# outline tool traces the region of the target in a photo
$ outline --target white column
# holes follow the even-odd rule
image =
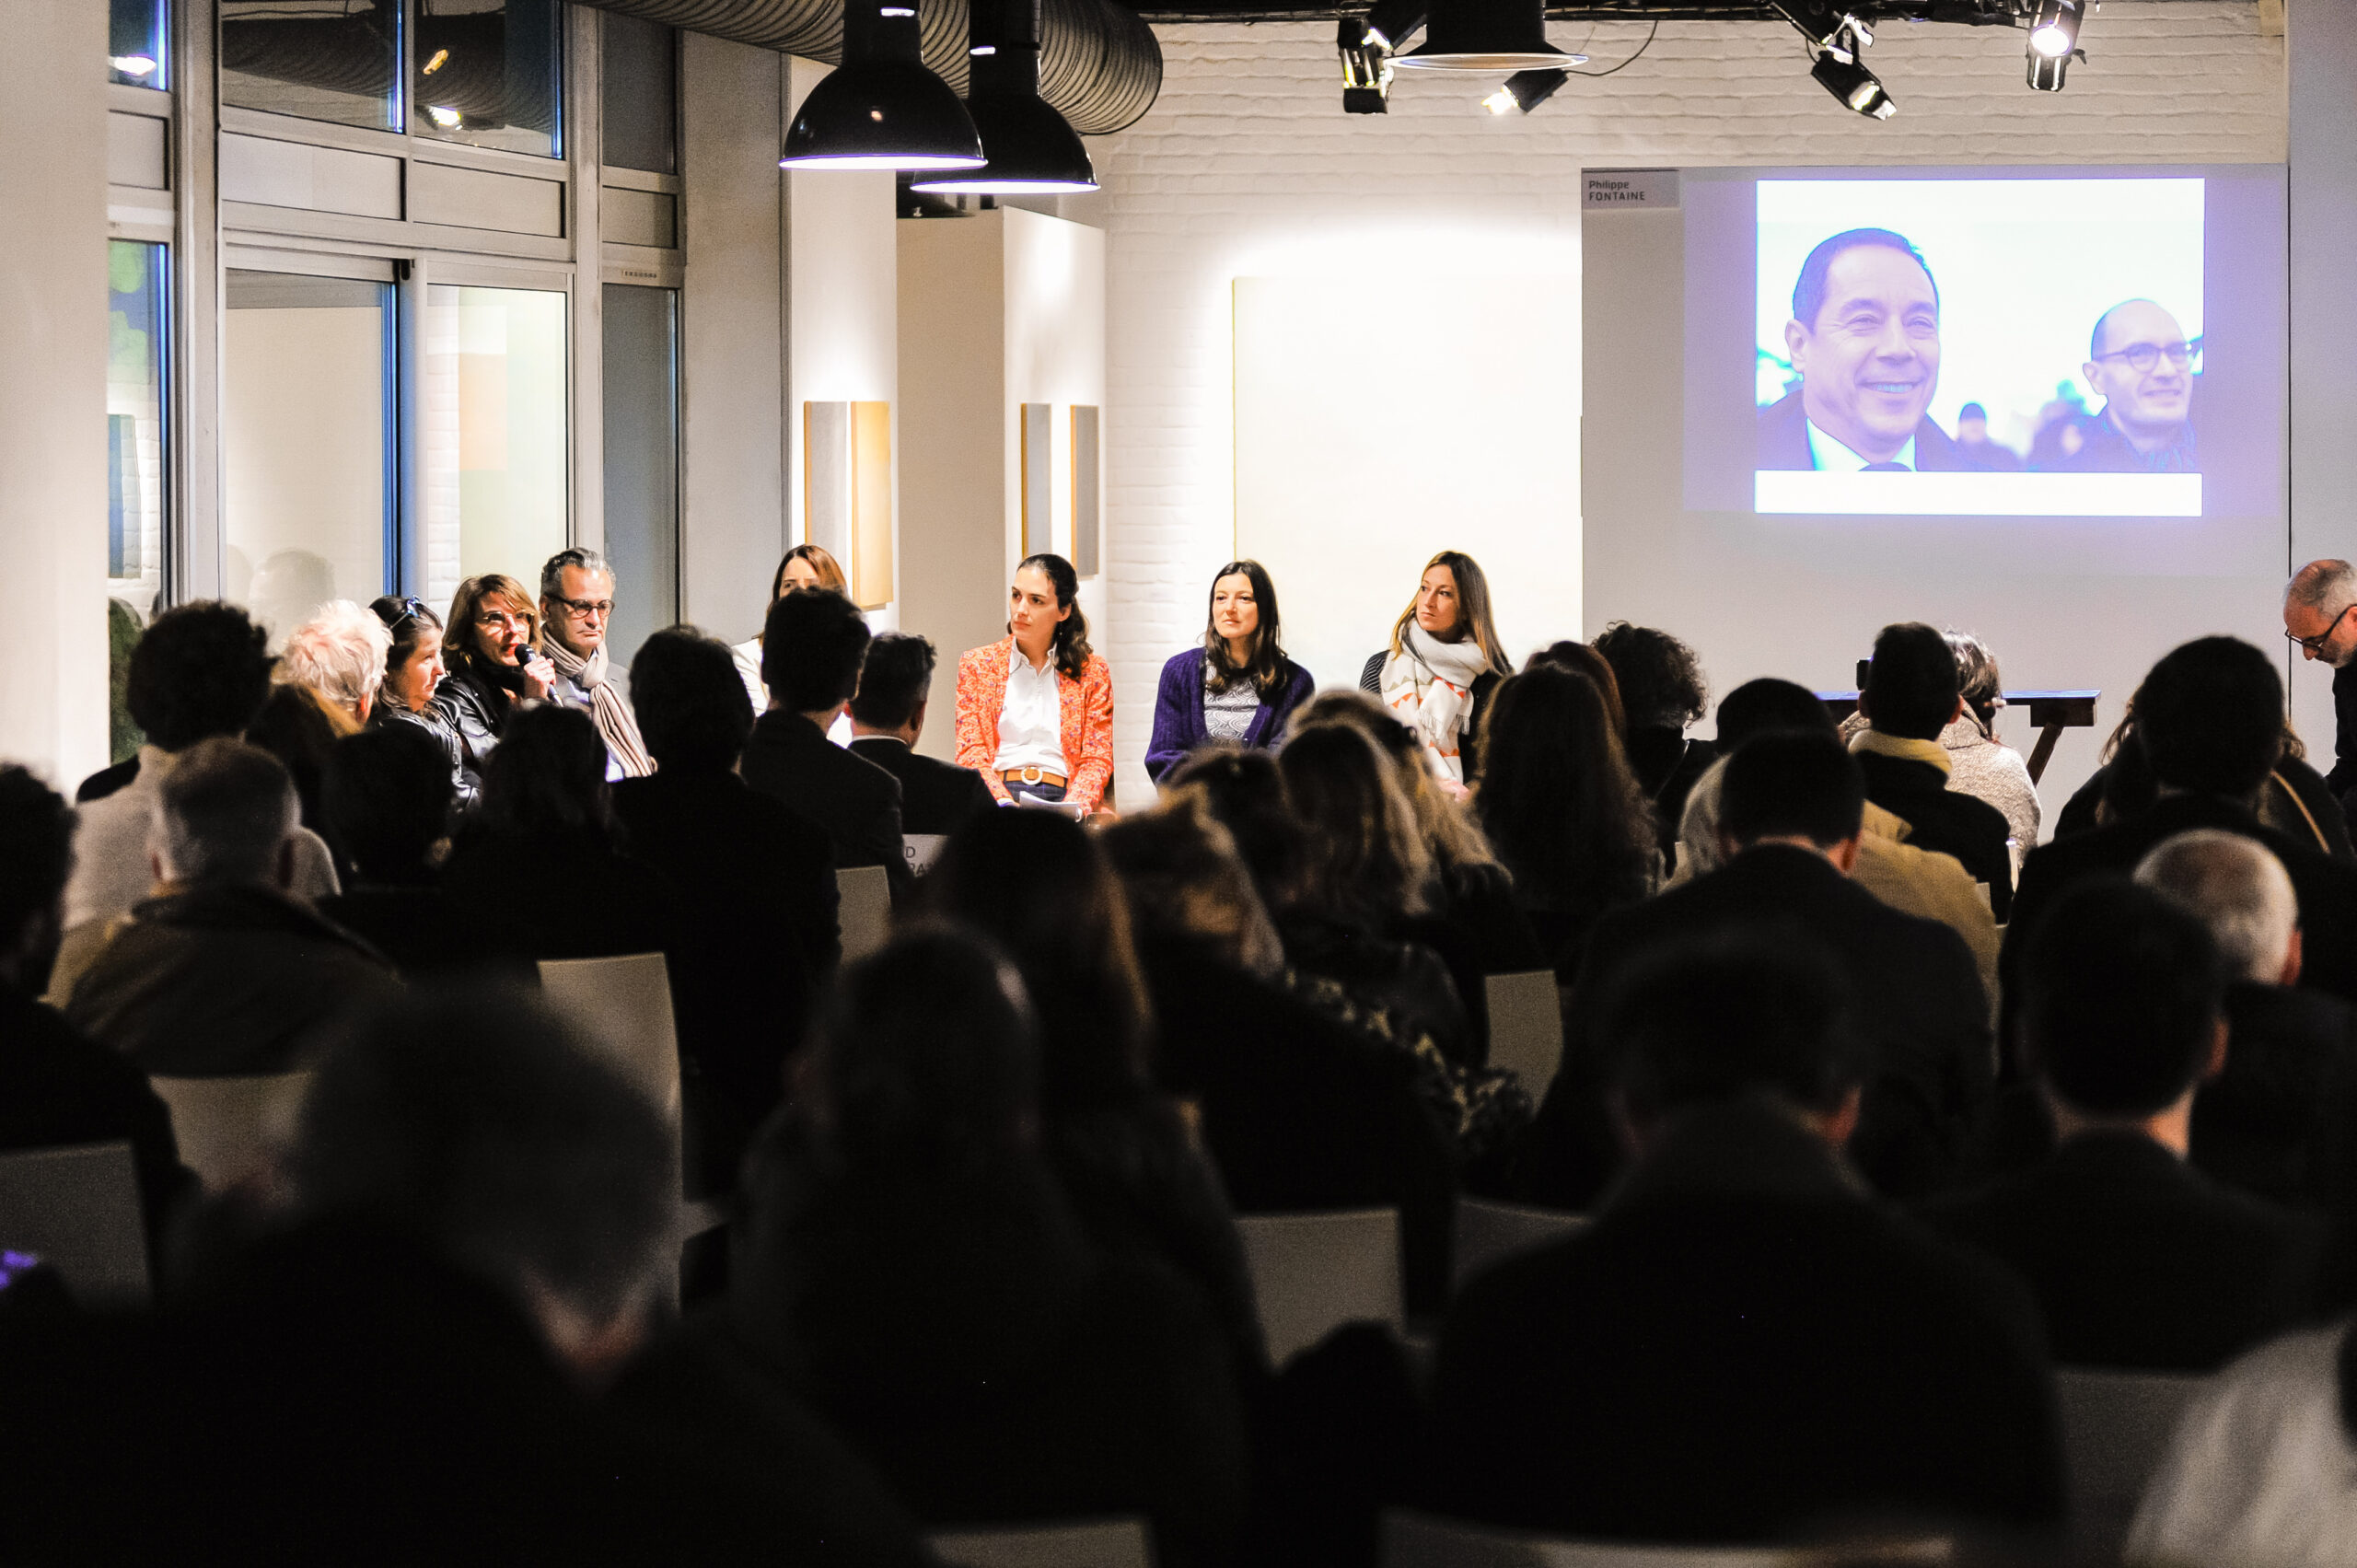
[[[0,759],[26,763],[64,790],[108,761],[106,376],[108,352],[106,7],[87,0],[7,0],[0,6]]]
[[[2294,0],[2287,8],[2289,86],[2289,286],[2291,403],[2290,477],[2291,536],[2287,568],[2321,557],[2357,558],[2357,6],[2345,0]],[[2301,658],[2284,644],[2290,660],[2293,719],[2320,770],[2330,769],[2335,728],[2329,669]]]

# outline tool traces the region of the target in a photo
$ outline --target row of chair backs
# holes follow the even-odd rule
[[[1533,1100],[1543,1098],[1563,1060],[1563,1005],[1553,970],[1533,970],[1522,974],[1492,974],[1483,983],[1490,1005],[1490,1066],[1512,1068]]]
[[[668,964],[662,952],[540,962],[538,968],[545,998],[610,1057],[678,1126],[681,1109],[680,1070]]]
[[[145,1306],[151,1292],[142,1208],[131,1144],[119,1141],[0,1155],[0,1250],[36,1257],[54,1269],[70,1294],[81,1305],[97,1307]]]
[[[1806,1549],[1662,1545],[1570,1540],[1403,1511],[1391,1511],[1383,1516],[1378,1568],[1840,1568],[1843,1564],[1939,1564],[1956,1561],[1953,1544],[1944,1539],[1877,1541],[1852,1549]]]
[[[884,866],[841,867],[836,871],[839,897],[838,918],[842,961],[847,964],[869,956],[886,945],[890,934],[891,906],[889,881]]]
[[[949,1568],[1154,1568],[1150,1538],[1144,1521],[1132,1517],[1017,1527],[998,1527],[933,1535],[928,1541],[935,1556]]]
[[[150,1077],[150,1085],[168,1109],[181,1163],[198,1177],[207,1193],[223,1191],[269,1169],[291,1138],[312,1076],[308,1071],[279,1074],[219,1077]]]
[[[1345,1323],[1372,1320],[1399,1330],[1404,1324],[1399,1212],[1392,1207],[1355,1210],[1239,1216],[1237,1221],[1270,1356],[1278,1365]]]

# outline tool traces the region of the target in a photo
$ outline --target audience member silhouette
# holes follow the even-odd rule
[[[1922,1211],[1929,1223],[2010,1264],[2037,1293],[2057,1360],[2073,1365],[2205,1371],[2294,1320],[2308,1306],[2325,1227],[2208,1180],[2185,1163],[2196,1086],[2223,1067],[2229,1043],[2222,1000],[2227,975],[2216,945],[2200,921],[2154,891],[2107,877],[2084,881],[2057,900],[2032,938],[2023,967],[2022,1048],[2056,1126],[2060,1146],[2038,1165],[1977,1191],[1939,1199]]]
[[[65,1015],[77,1029],[127,1055],[151,1076],[205,1077],[281,1074],[304,1064],[319,1030],[342,1010],[389,992],[396,981],[384,958],[291,894],[296,861],[295,794],[284,768],[268,753],[239,741],[215,737],[179,753],[155,791],[154,874],[158,894],[135,905],[75,982]]]
[[[1666,631],[1615,621],[1597,636],[1593,645],[1614,671],[1618,698],[1626,718],[1625,747],[1629,761],[1645,796],[1655,810],[1659,847],[1666,855],[1671,851],[1687,794],[1720,750],[1710,741],[1689,738],[1685,731],[1706,713],[1708,688],[1700,661],[1691,648]]]
[[[1588,1537],[1728,1542],[1791,1541],[1864,1523],[1877,1527],[2040,1526],[2060,1517],[2061,1491],[2052,1388],[2033,1307],[2018,1281],[1872,1202],[1840,1152],[1858,1123],[1875,1052],[1852,1029],[1874,1003],[1850,1006],[1840,967],[1804,935],[1724,934],[1690,947],[1672,939],[1615,976],[1592,1038],[1612,1063],[1610,1100],[1633,1163],[1581,1234],[1477,1275],[1449,1311],[1436,1354],[1431,1504],[1449,1514]],[[1752,740],[1733,765],[1740,772],[1772,740]]]
[[[1196,794],[1213,819],[1225,828],[1249,875],[1261,903],[1272,918],[1291,901],[1302,870],[1303,830],[1294,816],[1285,782],[1271,752],[1206,746],[1194,751],[1162,781],[1164,790],[1188,789]]]
[[[910,633],[884,633],[871,643],[850,708],[853,753],[891,772],[902,785],[902,833],[946,836],[982,811],[996,808],[995,800],[980,772],[920,754],[914,749],[924,729],[936,652],[928,639]]]
[[[1813,938],[1836,955],[1858,999],[1858,1025],[1872,1048],[1862,1121],[1850,1152],[1859,1167],[1887,1196],[1924,1196],[1954,1178],[1972,1146],[1990,1097],[1993,1063],[1988,1002],[1963,941],[1947,927],[1893,911],[1849,879],[1858,858],[1864,796],[1856,761],[1827,733],[1775,732],[1754,737],[1729,761],[1722,787],[1721,840],[1729,862],[1716,872],[1605,918],[1590,941],[1568,1009],[1563,1064],[1531,1131],[1523,1179],[1538,1201],[1580,1209],[1594,1201],[1612,1174],[1620,1154],[1605,1107],[1612,1072],[1595,1032],[1597,1006],[1625,967],[1684,936],[1732,928],[1770,929]]]
[[[1912,622],[1886,626],[1878,636],[1858,709],[1870,726],[1850,741],[1864,772],[1868,799],[1910,824],[1910,845],[1953,855],[1980,883],[1987,885],[1991,912],[2001,924],[2008,919],[2013,895],[2013,861],[2006,842],[2012,831],[2004,813],[1982,799],[1949,786],[1953,762],[1940,737],[1964,713],[1958,664],[1945,636],[1926,624]]]
[[[482,961],[484,954],[464,934],[458,908],[443,892],[437,859],[447,847],[455,792],[448,755],[431,732],[420,725],[401,723],[372,727],[338,741],[328,759],[322,788],[328,832],[345,868],[343,891],[317,902],[321,915],[366,939],[409,980],[452,973]]]

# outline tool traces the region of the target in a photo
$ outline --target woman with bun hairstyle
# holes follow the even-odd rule
[[[1387,648],[1371,656],[1362,671],[1361,689],[1376,694],[1387,708],[1417,732],[1433,772],[1451,793],[1460,797],[1478,770],[1479,721],[1482,705],[1499,680],[1513,672],[1495,624],[1485,575],[1472,558],[1459,551],[1442,551],[1429,560],[1413,599],[1396,621]]]
[[[1158,784],[1192,749],[1209,740],[1230,742],[1247,749],[1272,748],[1283,734],[1286,719],[1315,688],[1310,673],[1282,652],[1277,596],[1266,569],[1255,561],[1241,559],[1220,567],[1211,589],[1206,629],[1200,645],[1173,656],[1163,668],[1145,768]]]
[[[1078,576],[1070,561],[1054,553],[1027,556],[1013,575],[1007,637],[961,655],[957,676],[957,763],[980,772],[1000,804],[1062,804],[1084,817],[1098,808],[1113,770],[1111,676],[1106,662],[1089,647],[1086,620],[1077,603]]]

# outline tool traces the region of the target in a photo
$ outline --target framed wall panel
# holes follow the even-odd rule
[[[1022,553],[1026,556],[1054,551],[1051,404],[1025,402],[1020,407],[1021,497]]]
[[[1072,473],[1071,531],[1072,559],[1078,575],[1085,578],[1097,575],[1100,568],[1101,501],[1100,410],[1094,405],[1074,405],[1071,412],[1071,462]]]
[[[805,403],[805,542],[819,545],[841,563],[850,557],[854,476],[852,436],[852,405],[846,401],[810,401]]]
[[[852,552],[844,561],[850,572],[853,600],[864,610],[880,609],[894,598],[891,424],[889,402],[873,400],[851,404],[853,477]]]

